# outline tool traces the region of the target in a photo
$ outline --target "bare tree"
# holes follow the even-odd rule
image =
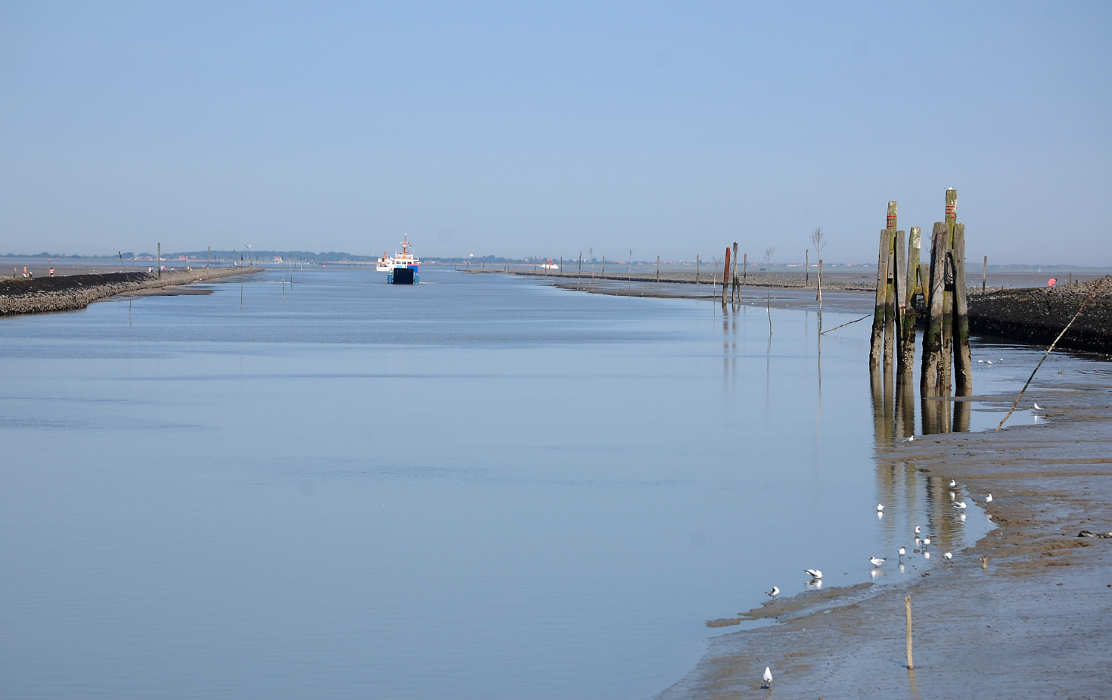
[[[812,245],[816,251],[816,255],[818,259],[822,259],[822,251],[826,244],[825,233],[821,227],[817,227],[811,234],[810,238]]]
[[[817,289],[816,298],[819,303],[821,309],[822,295],[821,287],[822,283],[822,251],[826,244],[825,235],[821,227],[817,227],[811,234],[811,241],[816,251],[816,255],[818,264]]]

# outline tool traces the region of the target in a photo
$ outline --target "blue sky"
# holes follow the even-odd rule
[[[941,219],[945,187],[958,187],[970,256],[1001,263],[1112,264],[1104,229],[1112,217],[1110,201],[1110,6],[1106,3],[977,3],[965,8],[916,4],[572,3],[368,4],[328,3],[0,3],[0,250],[95,252],[151,250],[158,239],[166,250],[253,246],[380,253],[408,232],[421,254],[594,255],[679,258],[716,255],[733,239],[753,253],[775,246],[777,260],[800,259],[814,226],[828,232],[827,261],[871,260],[888,199],[900,201],[901,229]]]

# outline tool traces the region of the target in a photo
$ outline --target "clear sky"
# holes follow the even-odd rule
[[[970,256],[1000,263],[1112,264],[1110,183],[1112,3],[575,3],[291,3],[0,2],[0,252],[152,250],[157,239],[165,250],[243,247],[382,252],[408,232],[419,254],[594,255],[679,258],[716,255],[733,239],[753,254],[775,246],[778,261],[799,260],[814,226],[827,231],[827,261],[872,260],[888,199],[900,201],[901,229],[942,219],[944,188],[957,187]]]

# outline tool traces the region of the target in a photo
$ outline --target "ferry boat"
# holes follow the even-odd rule
[[[387,282],[391,284],[417,284],[419,280],[419,259],[410,253],[407,235],[403,235],[402,253],[396,253],[390,260],[390,266],[387,275]]]

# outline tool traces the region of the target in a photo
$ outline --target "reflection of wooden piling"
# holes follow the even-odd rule
[[[721,302],[724,307],[727,302],[728,286],[731,255],[731,247],[727,245],[725,253],[725,259],[722,280],[722,295]]]

